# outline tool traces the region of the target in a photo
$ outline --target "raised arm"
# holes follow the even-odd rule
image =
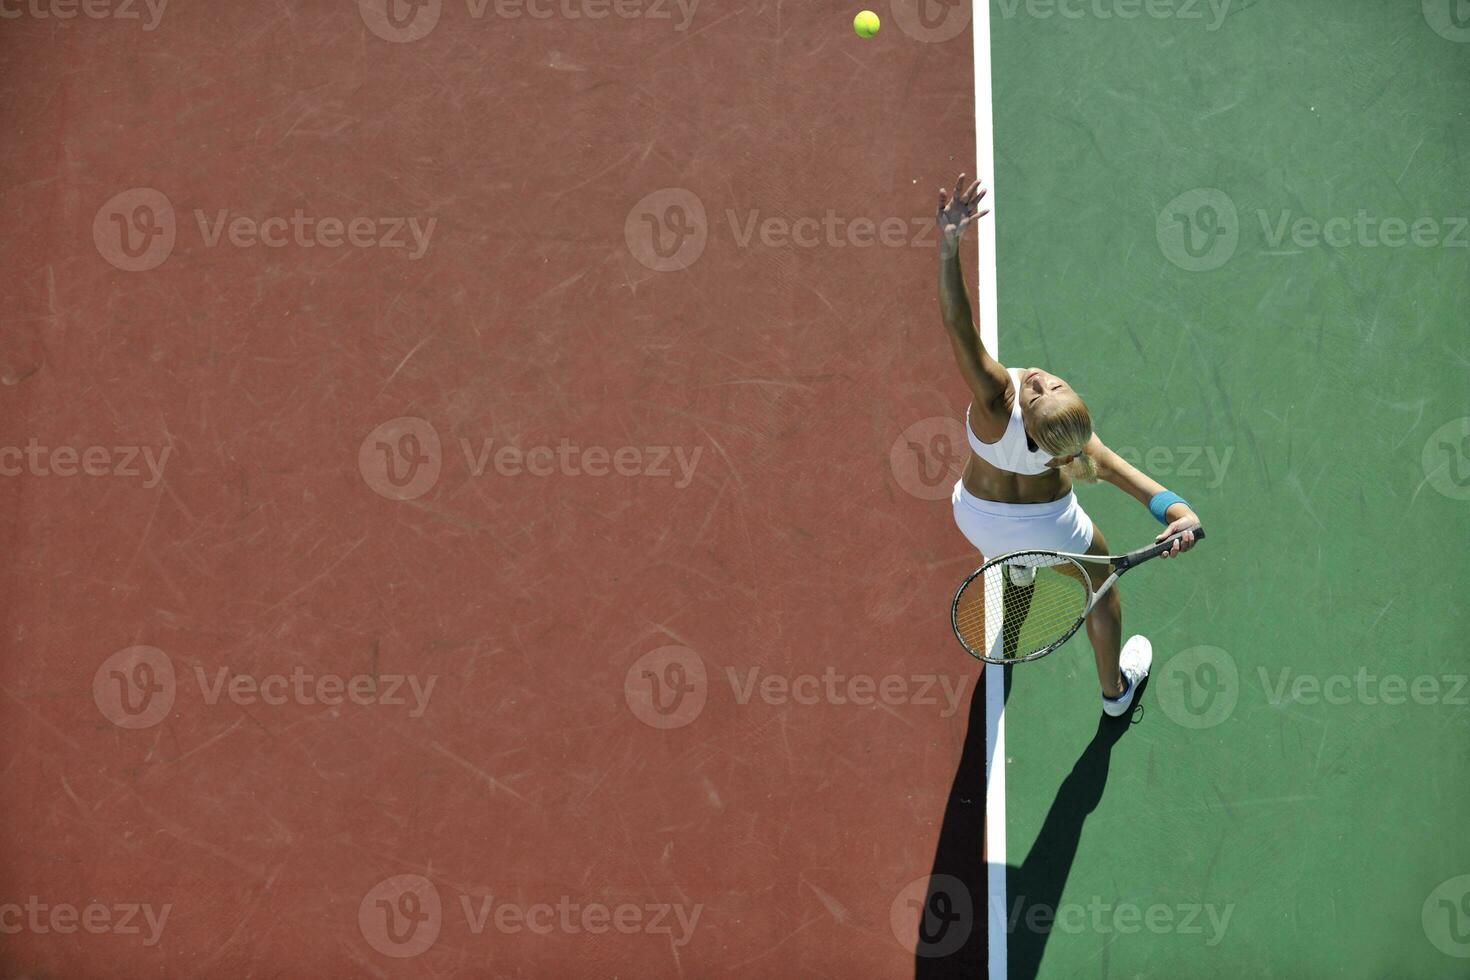
[[[1200,520],[1188,503],[1183,500],[1103,444],[1095,432],[1084,451],[1093,458],[1100,479],[1114,485],[1136,499],[1167,525],[1156,541],[1200,524]],[[1164,558],[1190,549],[1195,542],[1191,533],[1181,540]]]
[[[1003,400],[1008,380],[1005,369],[986,351],[980,339],[959,256],[959,247],[965,228],[990,211],[977,209],[986,193],[977,180],[965,191],[965,175],[961,173],[951,198],[944,189],[940,189],[937,221],[940,232],[940,262],[939,293],[942,316],[958,366],[979,407],[993,413]]]

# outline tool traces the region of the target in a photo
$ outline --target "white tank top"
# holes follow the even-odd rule
[[[1022,420],[1020,392],[1020,369],[1012,368],[1007,371],[1015,388],[1012,410],[1007,427],[999,440],[994,443],[983,443],[975,433],[970,423],[970,411],[967,407],[966,430],[971,449],[977,456],[1001,470],[1029,476],[1039,475],[1051,469],[1046,465],[1053,456],[1043,450],[1032,451]]]

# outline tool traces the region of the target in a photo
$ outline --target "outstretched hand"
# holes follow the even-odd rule
[[[965,174],[960,174],[952,195],[943,189],[939,191],[937,222],[946,249],[953,252],[967,227],[979,218],[989,213],[989,209],[979,210],[979,206],[988,191],[981,189],[981,182],[977,179],[965,190]]]

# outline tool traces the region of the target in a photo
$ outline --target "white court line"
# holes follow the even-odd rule
[[[1004,697],[1004,666],[985,664],[986,759],[985,846],[987,868],[988,970],[989,980],[1006,980],[1008,972],[1008,950],[1005,915],[1007,901],[1006,858],[1006,787]],[[978,298],[981,343],[998,359],[998,328],[995,183],[989,1],[972,0],[977,171],[972,177],[983,179],[990,192],[985,199],[992,212],[988,219],[974,223],[978,248]],[[1000,647],[999,622],[1004,611],[992,608],[995,601],[988,597],[986,611],[987,649],[994,654]]]

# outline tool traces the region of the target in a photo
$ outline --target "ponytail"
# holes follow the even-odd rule
[[[1097,467],[1095,461],[1084,452],[1078,451],[1073,460],[1061,467],[1062,472],[1066,473],[1074,482],[1090,483],[1097,483],[1099,479]]]

